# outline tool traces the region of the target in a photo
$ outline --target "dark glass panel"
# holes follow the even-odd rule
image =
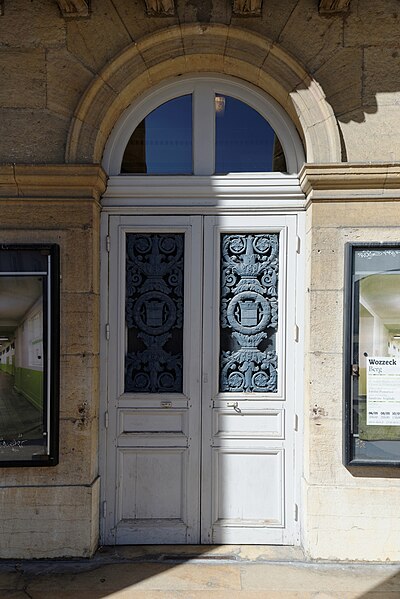
[[[383,462],[400,461],[400,310],[399,306],[400,288],[400,248],[378,248],[354,249],[352,267],[352,307],[353,319],[352,356],[353,372],[357,373],[353,378],[352,409],[352,457],[361,462]]]
[[[215,98],[216,122],[216,161],[215,170],[216,174],[223,174],[233,172],[268,172],[275,171],[286,172],[287,168],[281,145],[272,128],[266,120],[255,110],[246,104],[232,97],[217,94]]]
[[[279,238],[278,234],[235,234],[221,235],[221,317],[220,340],[220,392],[257,392],[269,393],[277,391],[277,367],[276,338],[278,323],[278,294]]]
[[[192,95],[186,95],[171,100],[163,104],[147,115],[134,131],[126,147],[121,168],[121,173],[145,173],[151,175],[186,174],[192,174],[193,170],[192,159]]]
[[[138,233],[128,233],[126,243],[126,313],[127,347],[125,361],[125,391],[139,393],[161,393],[182,392],[183,348],[184,234]]]

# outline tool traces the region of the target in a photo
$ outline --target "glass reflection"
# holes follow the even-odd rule
[[[4,460],[24,460],[46,454],[44,391],[44,355],[43,276],[0,276],[0,458]]]
[[[233,172],[268,172],[273,171],[286,172],[287,168],[281,145],[274,131],[267,121],[255,110],[246,104],[234,98],[218,93],[215,97],[216,129],[216,157],[215,174],[223,174]]]
[[[121,169],[121,173],[145,173],[151,175],[186,174],[192,174],[193,170],[192,161],[192,95],[186,95],[171,100],[163,104],[154,110],[140,123],[131,136],[124,153]]]
[[[354,383],[353,406],[353,446],[354,456],[360,460],[373,460],[384,461],[399,460],[400,452],[400,307],[398,299],[400,295],[400,251],[396,249],[367,249],[355,251],[353,281],[355,329],[353,343],[353,352],[359,371]]]

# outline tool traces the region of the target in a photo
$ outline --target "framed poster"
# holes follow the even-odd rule
[[[58,464],[59,360],[59,250],[57,245],[0,245],[0,466],[49,466]]]
[[[396,466],[400,464],[400,244],[347,244],[346,251],[347,270],[345,285],[345,345],[344,382],[346,435],[345,440],[345,464],[350,465],[369,465]]]

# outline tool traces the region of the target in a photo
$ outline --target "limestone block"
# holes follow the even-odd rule
[[[42,49],[35,49],[25,50],[2,48],[0,51],[0,78],[1,82],[0,91],[0,106],[12,108],[44,108],[46,101],[46,80],[45,51]]]
[[[224,64],[225,60],[223,56],[211,54],[204,55],[202,54],[192,54],[185,57],[186,61],[186,67],[188,73],[192,72],[224,72]]]
[[[350,10],[344,21],[344,46],[378,46],[392,43],[397,44],[398,38],[400,11],[398,0],[375,0],[371,3],[367,2],[350,3]]]
[[[60,398],[60,417],[64,419],[77,420],[77,427],[81,426],[78,421],[86,416],[90,418],[98,417],[99,407],[98,403],[99,399],[99,356],[90,354],[79,354],[71,356],[61,356],[60,363],[60,389],[62,390]]]
[[[2,235],[2,239],[12,242],[17,241],[21,243],[45,238],[51,241],[57,242],[63,238],[59,236],[59,230],[70,227],[92,228],[98,216],[99,208],[90,201],[86,202],[56,200],[52,203],[46,201],[19,198],[13,199],[4,199],[0,200],[1,212],[0,228]]]
[[[104,82],[100,76],[96,81],[97,85],[96,86],[96,103],[93,103],[90,112],[86,112],[84,116],[85,125],[89,124],[94,128],[100,127],[104,129],[108,125],[104,122],[111,105],[117,98],[117,93],[107,84],[104,85]],[[77,109],[79,115],[79,106]]]
[[[164,30],[158,34],[153,34],[150,39],[146,37],[137,43],[137,48],[142,57],[145,64],[149,68],[158,64],[163,61],[168,61],[183,55],[184,51],[183,42],[181,35],[177,35],[176,29],[171,30]]]
[[[233,35],[231,28],[228,34],[228,38],[225,52],[227,56],[248,62],[250,58],[253,67],[261,67],[266,59],[270,50],[271,46],[270,42],[266,40],[262,43],[257,44],[253,43],[249,43],[249,38],[247,33],[245,30],[241,31],[235,31]]]
[[[329,394],[331,404],[327,409],[331,414],[333,409],[332,404],[336,403],[339,407],[342,397],[342,371],[343,357],[341,353],[336,354],[319,352],[306,355],[307,368],[309,375],[306,381],[306,386],[308,390],[306,392],[309,398],[309,407],[321,403],[321,397],[324,397],[324,403]],[[338,413],[335,407],[335,413]]]
[[[307,260],[310,272],[307,283],[311,290],[338,290],[343,289],[344,279],[344,250],[342,238],[342,231],[339,229],[320,227],[315,227],[307,234]]]
[[[160,19],[156,18],[149,18],[145,10],[145,4],[144,0],[129,0],[129,2],[120,2],[118,5],[118,12],[132,40],[136,40],[161,28],[165,28],[178,23],[179,22],[177,16],[164,17]]]
[[[156,64],[148,70],[148,74],[153,85],[163,81],[167,78],[176,76],[176,72],[183,74],[187,71],[186,61],[184,56],[179,56],[164,63]]]
[[[341,418],[334,419],[322,414],[322,412],[328,415],[328,411],[321,402],[312,405],[309,416],[309,447],[307,481],[311,484],[330,485],[339,484],[343,485],[352,483],[353,478],[343,464],[343,422]],[[318,410],[322,411],[318,416]]]
[[[61,248],[61,272],[63,277],[61,286],[62,292],[92,292],[98,295],[100,280],[99,239],[97,231],[89,230],[76,229],[68,231],[65,236],[65,244]]]
[[[384,201],[374,202],[333,202],[328,203],[314,204],[312,213],[313,225],[319,227],[333,228],[344,227],[373,227],[377,229],[380,227],[387,227],[389,222],[391,227],[400,226],[400,213],[397,202]]]
[[[390,486],[386,484],[385,488],[374,488],[367,483],[356,487],[312,486],[307,489],[307,513],[305,525],[305,549],[312,559],[344,560],[357,560],[400,561],[400,549],[398,541],[400,531],[400,522],[398,516],[398,506],[400,498],[400,487],[391,481]]]
[[[104,80],[118,94],[124,93],[129,85],[138,82],[140,87],[139,82],[143,75],[147,73],[147,68],[142,55],[136,44],[132,44],[105,68],[101,75],[101,80],[99,80],[99,86]],[[90,88],[92,93],[99,90]],[[149,82],[147,77],[148,85]]]
[[[68,21],[67,25],[67,49],[73,54],[87,67],[95,72],[99,71],[109,60],[132,41],[112,1],[110,0],[96,0],[96,2],[92,3],[90,19]]]
[[[67,162],[70,161],[70,156],[72,153],[75,161],[85,163],[100,163],[102,159],[103,151],[111,129],[105,132],[101,131],[97,126],[93,126],[87,122],[83,122],[77,119],[78,126],[73,130],[72,135],[69,136],[69,151],[66,158]]]
[[[253,67],[250,63],[244,63],[236,58],[225,55],[223,58],[223,72],[228,75],[237,76],[239,72],[245,80],[255,85],[259,82],[261,72],[257,67]]]
[[[336,115],[346,113],[361,106],[362,102],[363,60],[363,52],[362,48],[340,49],[321,66],[314,74],[315,79],[319,82],[323,89],[326,96]]]
[[[199,24],[185,27],[185,33],[183,40],[184,51],[186,55],[193,54],[200,54],[204,55],[209,53],[214,54],[224,55],[227,42],[228,32],[228,27],[219,26],[217,30],[215,27],[208,29],[207,25]]]
[[[4,14],[0,20],[0,38],[2,45],[12,48],[17,48],[56,47],[65,44],[65,22],[61,17],[57,3],[53,0],[40,0],[40,2],[26,2],[26,0],[14,0],[8,3]]]
[[[390,47],[366,47],[364,50],[364,82],[363,105],[372,106],[376,103],[377,96],[379,96],[379,106],[388,104],[393,105],[398,105],[400,101],[400,52],[398,46],[394,44]]]
[[[64,159],[65,147],[69,121],[47,110],[1,108],[0,113],[0,119],[2,131],[0,138],[0,162],[43,163],[62,163]],[[13,140],[12,145],[9,140]]]
[[[66,419],[60,417],[60,431],[59,464],[57,467],[57,480],[65,484],[87,484],[93,480],[98,474],[98,429],[99,427],[98,418],[93,414],[82,404],[81,409],[78,414],[72,416]]]
[[[342,328],[343,318],[343,292],[334,290],[317,290],[310,292],[309,296],[310,308],[310,319],[309,348],[311,352],[341,353],[343,345],[343,332]]]
[[[27,487],[0,488],[0,514],[2,534],[0,538],[0,558],[15,558],[20,559],[70,557],[74,556],[87,557],[94,553],[98,540],[98,530],[99,480],[96,480],[91,486]]]
[[[250,19],[246,18],[245,24],[240,17],[232,16],[231,23],[239,27],[243,27],[244,25],[254,31],[256,31],[267,38],[273,41],[277,40],[281,32],[289,18],[296,4],[296,0],[285,0],[285,3],[280,0],[268,0],[268,2],[263,2],[262,13],[261,18]]]
[[[400,162],[400,138],[398,134],[398,106],[385,105],[385,94],[377,92],[374,104],[370,106],[364,106],[362,110],[358,110],[344,114],[339,117],[339,122],[347,152],[347,157],[350,162]]]
[[[304,73],[297,72],[293,69],[289,69],[287,64],[286,64],[280,59],[278,54],[274,52],[270,52],[266,57],[261,67],[261,74],[266,73],[273,73],[274,82],[274,86],[279,85],[286,90],[294,90],[301,84]]]
[[[61,353],[65,355],[86,353],[91,354],[97,354],[99,350],[99,295],[91,293],[64,293],[61,297],[61,323],[60,327],[61,349]]]
[[[338,18],[331,19],[327,19],[319,15],[315,2],[311,0],[300,0],[292,12],[279,37],[279,41],[282,47],[292,53],[299,60],[307,65],[308,70],[312,73],[327,61],[338,49],[342,44],[342,19]]]
[[[54,112],[70,118],[73,113],[80,98],[93,77],[93,74],[65,49],[54,49],[48,51],[46,60],[47,70],[47,107]]]

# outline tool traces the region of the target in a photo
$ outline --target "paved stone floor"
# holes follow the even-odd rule
[[[102,548],[92,560],[68,560],[8,561],[0,562],[0,598],[12,599],[195,599],[400,599],[400,564],[330,563],[316,563],[307,561],[298,549],[293,548],[250,546],[186,547],[147,546],[138,547]]]

